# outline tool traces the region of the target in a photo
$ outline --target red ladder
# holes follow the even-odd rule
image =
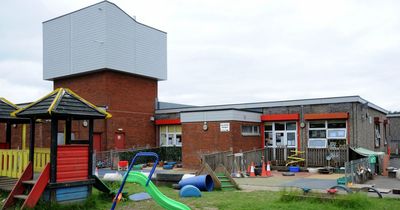
[[[37,180],[33,180],[33,175],[32,164],[30,161],[20,178],[17,182],[13,189],[10,193],[7,199],[2,208],[3,209],[9,208],[14,205],[17,199],[23,200],[23,204],[21,209],[28,208],[34,208],[40,198],[46,187],[48,183],[50,176],[50,163],[47,164]],[[28,190],[29,194],[22,194]]]

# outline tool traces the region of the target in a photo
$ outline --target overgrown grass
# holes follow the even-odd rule
[[[280,192],[264,191],[255,191],[251,192],[235,191],[223,192],[225,191],[202,192],[202,198],[180,198],[177,190],[162,186],[158,188],[167,196],[173,199],[184,203],[193,209],[256,209],[294,209],[299,210],[318,209],[329,210],[352,209],[368,210],[385,209],[396,209],[400,204],[400,199],[387,198],[381,199],[368,197],[364,194],[340,195],[336,196],[336,199],[319,199],[318,196],[326,196],[323,194],[309,194],[317,196],[313,198],[307,198],[301,197],[302,193],[295,191],[284,191]],[[69,210],[100,209],[110,209],[112,202],[112,197],[104,194],[94,189],[93,194],[86,202],[79,204],[66,205],[52,204],[43,202],[39,203],[35,209],[42,210],[52,209]],[[153,210],[162,209],[155,201],[151,200],[136,202],[126,200],[117,204],[117,209],[140,209]],[[127,183],[124,190],[131,194],[145,191],[144,188],[135,184]],[[109,184],[112,188],[117,189],[120,185],[117,183]],[[4,198],[5,194],[1,194],[0,198]]]

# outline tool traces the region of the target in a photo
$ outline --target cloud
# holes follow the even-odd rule
[[[399,1],[350,1],[346,0],[330,1],[296,1],[292,0],[274,1],[207,1],[184,1],[180,0],[162,1],[130,1],[114,0],[116,4],[139,21],[168,33],[168,80],[159,83],[159,99],[163,101],[200,105],[249,102],[351,95],[359,95],[368,100],[389,110],[400,110],[400,96],[396,93],[400,88],[400,84],[396,80],[399,76],[400,14],[397,10],[400,5]],[[51,83],[42,80],[42,47],[41,22],[81,8],[97,2],[75,0],[65,1],[11,1],[7,0],[0,9],[0,70],[3,75],[0,80],[0,95],[20,102],[32,100],[42,94],[51,90]],[[15,96],[27,91],[31,94],[27,97]]]

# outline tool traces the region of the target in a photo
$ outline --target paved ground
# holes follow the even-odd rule
[[[326,189],[331,187],[337,185],[337,179],[344,176],[344,174],[331,174],[327,175],[323,174],[312,174],[305,172],[296,173],[296,176],[282,176],[282,173],[277,171],[272,171],[272,177],[268,177],[262,178],[263,177],[249,178],[235,178],[235,180],[243,190],[248,191],[263,190],[278,191],[284,189],[290,189],[309,188],[316,192],[326,193]],[[400,180],[381,176],[375,176],[374,180],[371,180],[364,184],[369,185],[374,185],[375,188],[389,189],[398,188],[400,189]],[[385,197],[393,197],[400,198],[400,195],[396,195],[391,193],[382,195]],[[369,193],[370,196],[376,196],[376,193]]]

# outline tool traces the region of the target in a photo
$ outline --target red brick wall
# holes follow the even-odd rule
[[[189,123],[182,123],[182,152],[183,166],[186,168],[198,168],[200,165],[200,154],[212,152],[232,150],[235,152],[244,151],[260,147],[261,136],[242,136],[241,131],[241,125],[243,124],[248,125],[253,123],[230,121],[230,132],[220,132],[220,122],[208,122],[208,130],[203,132],[203,122]]]
[[[244,125],[255,125],[259,126],[260,124],[261,123],[241,122],[232,122],[231,125],[231,131],[233,134],[233,151],[234,153],[244,151],[252,150],[261,147],[262,137],[261,139],[261,134],[258,136],[243,136],[241,133],[241,126]]]
[[[105,122],[100,120],[95,121],[95,132],[102,133],[102,150],[114,149],[114,136],[117,129],[122,128],[126,139],[126,148],[134,147],[150,146],[155,146],[155,128],[154,123],[149,120],[155,113],[155,100],[157,97],[157,81],[152,79],[132,75],[113,71],[103,71],[94,73],[56,80],[54,82],[54,88],[62,87],[69,88],[85,99],[96,105],[108,107],[108,111],[114,116]],[[73,126],[73,132],[78,136],[86,136],[78,127],[82,125]]]

